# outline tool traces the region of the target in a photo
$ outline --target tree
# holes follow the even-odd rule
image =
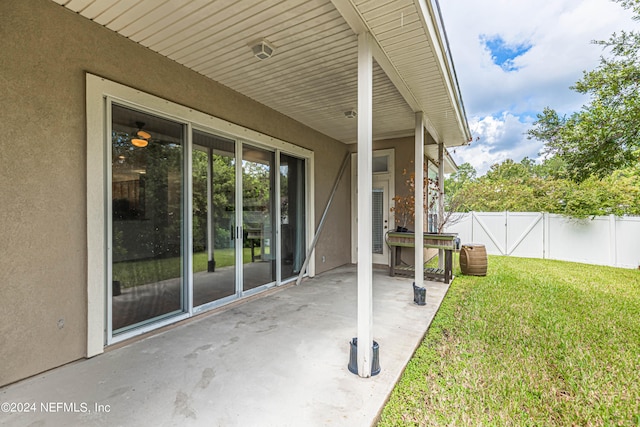
[[[593,42],[610,49],[612,54],[611,58],[601,57],[600,64],[595,70],[583,73],[583,78],[570,88],[580,93],[591,95],[591,101],[579,111],[567,117],[561,116],[553,109],[547,108],[538,116],[533,128],[528,131],[528,136],[545,142],[544,154],[560,156],[566,163],[569,177],[578,182],[584,181],[591,176],[604,177],[616,170],[626,168],[637,162],[640,154],[640,129],[637,125],[640,119],[640,32],[624,32],[615,33],[606,41]],[[634,20],[640,20],[640,0],[615,0],[625,8],[634,10]]]
[[[458,211],[502,211],[506,210],[515,211],[547,211],[551,209],[550,200],[544,197],[549,192],[547,178],[540,175],[546,171],[529,158],[524,158],[521,162],[517,163],[510,159],[500,163],[494,164],[484,176],[468,182],[455,193],[455,185],[448,196],[453,200],[461,200]]]
[[[554,156],[537,165],[531,160],[526,158],[517,163],[510,159],[495,165],[483,176],[469,182],[456,192],[448,194],[452,199],[462,201],[461,205],[455,208],[458,212],[479,211],[498,212],[503,211],[526,212],[546,212],[566,215],[581,218],[598,215],[640,215],[640,164],[618,170],[603,178],[592,176],[578,183],[563,176],[564,164]]]
[[[625,215],[640,215],[640,170],[638,166],[615,171],[610,175],[601,179],[594,177],[588,178],[575,187],[566,201],[565,211],[575,217],[586,217],[598,215],[607,215],[612,214],[620,216]]]
[[[477,172],[470,163],[464,163],[459,166],[457,171],[445,179],[445,198],[447,199],[456,194],[466,185],[475,181],[476,180]]]

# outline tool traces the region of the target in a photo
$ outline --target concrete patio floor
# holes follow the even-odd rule
[[[0,389],[0,402],[30,405],[30,413],[0,413],[0,424],[11,426],[44,425],[87,426],[370,426],[374,422],[406,364],[421,341],[449,287],[441,282],[424,282],[427,289],[427,306],[418,306],[413,303],[412,279],[388,276],[387,270],[374,270],[374,339],[379,343],[381,373],[366,380],[348,372],[349,340],[356,335],[356,270],[354,266],[344,266],[306,280],[299,286],[284,287],[268,294],[196,319],[87,360],[81,360]]]

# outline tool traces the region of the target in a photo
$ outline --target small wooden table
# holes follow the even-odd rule
[[[432,233],[424,233],[423,246],[425,248],[444,249],[444,269],[432,268],[424,268],[424,279],[442,280],[448,285],[452,278],[452,254],[455,249],[457,234],[455,233],[438,234]],[[411,232],[389,232],[387,243],[391,249],[391,257],[390,276],[400,275],[407,276],[415,276],[415,266],[411,265],[405,266],[400,266],[401,252],[403,247],[415,247],[415,235]]]

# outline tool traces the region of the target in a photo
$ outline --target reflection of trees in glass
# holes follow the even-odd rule
[[[147,151],[133,146],[130,142],[130,135],[125,132],[113,131],[112,136],[112,171],[113,175],[112,192],[112,202],[113,216],[114,220],[126,220],[143,219],[145,214],[144,210],[145,206],[145,188],[144,175],[135,172],[136,165],[145,164]]]
[[[121,196],[112,200],[113,218],[113,232],[114,256],[121,255],[127,259],[160,258],[180,255],[181,246],[182,202],[182,145],[156,138],[152,139],[148,146],[143,148],[135,147],[130,143],[130,134],[115,130],[112,135],[112,160],[113,186],[124,180],[139,180],[142,197],[137,192],[134,200],[130,195],[126,197]],[[138,206],[141,200],[144,206]]]
[[[226,248],[230,246],[231,238],[231,229],[233,225],[235,198],[235,161],[233,157],[213,153],[213,184],[211,205],[214,231],[214,248]],[[207,181],[208,155],[205,151],[194,150],[193,155],[193,243],[195,252],[205,251],[207,243]]]
[[[289,215],[288,211],[289,207],[289,166],[286,164],[280,166],[280,207],[281,211],[280,216],[281,224],[289,224]]]
[[[243,199],[245,202],[245,207],[249,207],[253,210],[269,211],[270,189],[270,165],[253,162],[243,161]]]
[[[263,163],[251,161],[243,161],[242,168],[243,214],[244,234],[254,231],[262,233],[261,245],[267,243],[267,239],[271,239],[271,214],[272,210],[271,203],[271,168],[269,163]],[[247,247],[255,243],[249,239],[245,239],[244,246]]]
[[[153,222],[153,257],[176,256],[180,255],[182,217],[181,213],[182,199],[181,171],[182,159],[182,147],[175,144],[164,144],[153,141],[148,145],[146,182],[145,189],[148,217]]]
[[[144,152],[131,144],[131,137],[129,133],[115,130],[112,133],[112,161],[115,169],[120,165],[125,164],[125,159],[131,165],[131,158],[135,158],[144,153]]]

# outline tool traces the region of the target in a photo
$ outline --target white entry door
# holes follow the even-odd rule
[[[372,196],[372,260],[374,264],[378,264],[389,265],[389,256],[388,247],[386,243],[386,234],[389,230],[389,180],[376,178],[374,177],[373,181]]]

